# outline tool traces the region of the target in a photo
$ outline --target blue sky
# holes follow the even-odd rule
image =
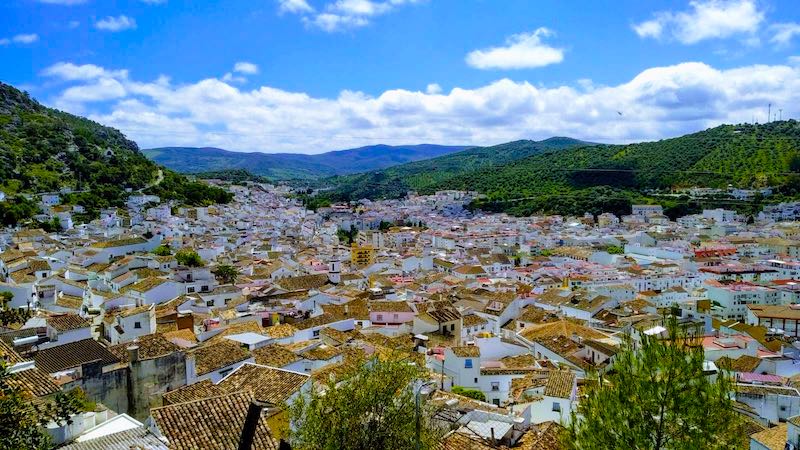
[[[596,1],[470,0],[230,0],[223,1],[135,0],[5,0],[0,7],[0,80],[25,89],[44,103],[120,128],[144,147],[168,145],[210,145],[237,150],[317,152],[373,143],[406,143],[491,144],[514,139],[565,135],[606,142],[621,142],[668,137],[721,123],[765,119],[767,103],[774,102],[787,118],[800,113],[800,11],[795,0]]]

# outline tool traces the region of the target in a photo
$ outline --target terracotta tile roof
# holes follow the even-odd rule
[[[374,301],[369,304],[371,312],[413,312],[413,310],[406,301]]]
[[[196,366],[197,375],[201,376],[214,371],[244,360],[250,357],[249,351],[233,341],[224,339],[217,342],[204,345],[190,352],[196,357]]]
[[[69,343],[48,348],[38,351],[34,357],[36,366],[48,373],[53,373],[78,367],[85,363],[97,360],[101,360],[104,365],[119,363],[121,361],[104,346],[91,338]]]
[[[179,450],[195,450],[199,449],[234,450],[238,448],[239,439],[253,394],[248,392],[240,392],[152,409],[151,415],[159,431],[167,440],[170,449]],[[278,445],[273,437],[267,424],[266,418],[263,414],[256,430],[252,449],[266,450],[277,449]]]
[[[169,448],[153,434],[143,427],[139,427],[81,442],[75,442],[59,448],[59,450],[129,450],[133,449],[142,450],[166,450]]]
[[[7,381],[9,385],[18,387],[35,397],[44,397],[55,393],[61,390],[60,387],[49,374],[44,372],[36,367],[13,373],[9,376]]]
[[[328,274],[314,274],[312,275],[305,275],[294,277],[289,277],[278,280],[276,283],[279,287],[288,291],[307,290],[320,288],[329,282]]]
[[[505,367],[510,368],[523,368],[534,367],[536,360],[533,355],[529,354],[521,354],[523,355],[512,356],[508,356],[500,359],[499,361],[503,363]]]
[[[437,448],[440,450],[491,450],[501,448],[505,448],[490,445],[479,437],[475,436],[471,436],[458,432],[452,432],[444,437]]]
[[[320,337],[327,338],[328,342],[333,341],[334,345],[338,345],[346,343],[354,339],[353,333],[343,332],[331,327],[327,327],[320,330]]]
[[[89,321],[76,314],[61,314],[57,315],[53,315],[47,318],[47,324],[59,332],[74,330],[89,327],[90,325]]]
[[[463,322],[463,327],[469,328],[470,327],[484,325],[488,323],[488,320],[474,314],[470,314],[462,317]]]
[[[324,314],[304,320],[293,323],[292,325],[296,328],[300,330],[304,330],[325,325],[342,320],[344,319],[333,315],[333,314],[325,313]]]
[[[452,352],[458,357],[480,357],[480,348],[476,346],[457,346],[455,347],[451,347]]]
[[[169,280],[162,278],[150,277],[139,281],[131,286],[126,286],[126,292],[130,291],[134,291],[144,293],[149,291],[154,288],[159,286],[164,283],[168,282]]]
[[[12,365],[18,363],[23,362],[24,358],[15,350],[12,345],[8,343],[4,340],[0,340],[0,355],[7,363]]]
[[[250,333],[263,334],[264,330],[258,322],[254,321],[246,321],[232,324],[227,326],[224,330],[210,338],[207,342],[211,343],[221,341],[227,336],[229,336],[244,333]]]
[[[575,380],[575,374],[569,370],[555,370],[550,372],[545,389],[544,394],[551,397],[566,398],[570,398]]]
[[[564,427],[555,422],[545,422],[534,426],[524,434],[519,443],[517,448],[520,450],[559,450],[565,448],[561,440],[561,436],[564,431]]]
[[[61,292],[55,300],[55,304],[62,307],[77,310],[80,308],[83,302],[83,298],[79,296],[75,296],[66,294]]]
[[[785,422],[775,427],[770,428],[751,435],[751,438],[765,447],[771,450],[782,450],[786,444],[787,440],[787,434],[788,426]]]
[[[295,393],[310,379],[309,375],[256,364],[246,363],[215,384],[208,379],[164,394],[164,400],[169,404],[174,404],[238,392],[245,391],[253,393],[256,399],[275,405],[281,405]]]
[[[341,355],[342,352],[335,347],[324,344],[322,344],[303,351],[299,354],[304,358],[309,360],[322,361],[326,361],[331,359],[337,356]]]
[[[560,336],[571,337],[574,333],[585,339],[600,339],[607,338],[607,335],[591,328],[580,325],[568,320],[560,320],[560,321],[548,323],[538,327],[527,327],[521,331],[522,336],[530,340]]]
[[[191,329],[187,328],[186,329],[176,330],[163,333],[164,338],[174,343],[176,340],[180,340],[184,341],[188,343],[197,344],[198,340],[194,332]]]
[[[128,348],[134,345],[139,346],[139,356],[140,360],[151,359],[167,355],[180,350],[178,346],[166,339],[162,333],[155,333],[150,335],[145,335],[137,338],[135,342],[130,342],[109,347],[109,349],[120,361],[129,362],[129,353]]]
[[[255,358],[255,363],[262,365],[281,368],[288,365],[302,359],[302,358],[293,352],[279,345],[269,345],[253,350],[252,354]]]
[[[735,372],[742,372],[749,373],[755,371],[762,361],[760,358],[747,355],[742,355],[735,359],[732,359],[726,355],[717,360],[716,365],[721,368]]]
[[[298,330],[297,328],[290,324],[277,324],[264,329],[264,332],[269,336],[277,339],[281,338],[285,338],[293,336]]]
[[[94,243],[91,247],[98,248],[112,248],[145,243],[147,240],[141,237],[131,237],[129,238],[124,238]]]
[[[369,309],[367,300],[363,298],[358,298],[339,305],[331,304],[322,306],[323,311],[337,317],[348,318],[352,318],[356,320],[368,320],[370,311]]]
[[[208,379],[205,379],[193,384],[187,385],[163,394],[164,406],[188,402],[207,398],[216,397],[229,393]]]

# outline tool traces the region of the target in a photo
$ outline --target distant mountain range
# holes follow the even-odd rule
[[[363,198],[395,198],[404,196],[407,191],[414,190],[426,193],[438,189],[448,189],[450,181],[477,171],[485,170],[489,172],[507,166],[513,166],[518,161],[545,152],[556,152],[571,148],[595,145],[591,143],[567,137],[554,137],[540,141],[523,140],[487,147],[475,147],[444,156],[398,165],[382,170],[346,176],[335,177],[322,182],[334,187],[330,194],[337,200],[357,200]]]
[[[567,138],[554,138],[542,141],[518,141],[491,147],[475,148],[432,159],[399,165],[378,171],[322,180],[331,187],[323,194],[330,201],[387,198],[398,198],[411,190],[427,193],[443,189],[475,190],[488,196],[480,205],[482,209],[524,215],[540,212],[564,214],[598,213],[602,212],[629,213],[631,202],[657,202],[665,205],[672,216],[696,212],[703,207],[735,208],[748,215],[759,209],[761,200],[742,202],[718,199],[714,202],[667,196],[653,196],[651,191],[695,186],[721,188],[732,186],[740,188],[775,187],[775,195],[768,198],[770,202],[800,198],[800,122],[789,120],[758,124],[724,125],[676,138],[624,145],[591,144]]]
[[[308,179],[349,174],[381,169],[399,164],[432,158],[461,151],[470,147],[462,146],[447,146],[427,144],[394,146],[384,145],[374,145],[313,155],[283,153],[235,152],[217,148],[177,147],[168,147],[148,149],[141,151],[150,159],[171,169],[185,173],[209,172],[234,169],[245,169],[254,174],[268,177],[275,180],[298,179]]]

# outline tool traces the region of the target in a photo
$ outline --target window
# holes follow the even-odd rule
[[[559,412],[561,411],[560,404],[559,402],[553,402],[552,409],[552,411]]]
[[[491,390],[494,391],[499,391],[499,382],[491,382]]]
[[[454,331],[455,327],[455,324],[451,324],[450,329],[452,331]]]
[[[214,306],[214,301],[212,300],[208,300],[206,303],[207,307],[211,307]]]
[[[477,384],[478,384],[478,378],[476,378],[478,377],[474,378],[474,383]]]
[[[377,320],[378,322],[382,322],[383,320],[383,315],[381,314],[377,314]]]
[[[134,328],[137,329],[141,329],[141,322],[138,322],[138,321],[134,323]]]
[[[473,368],[473,364],[472,359],[465,359],[464,363],[464,367],[468,369],[469,369]]]
[[[393,313],[393,320],[395,320],[395,321],[399,319],[399,314],[395,313],[394,315]]]
[[[492,399],[492,403],[497,406],[500,406],[500,400],[496,398],[494,399]]]
[[[190,293],[194,293],[195,291],[195,287],[191,286],[187,288],[187,292]]]
[[[313,334],[314,337],[318,337],[320,334],[320,330],[314,330],[312,334]]]
[[[203,286],[201,286],[201,292],[205,292],[209,291],[209,286],[205,285]]]

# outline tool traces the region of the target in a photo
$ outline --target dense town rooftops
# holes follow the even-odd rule
[[[54,373],[79,367],[83,364],[98,361],[104,365],[119,363],[121,360],[101,344],[93,339],[86,339],[40,350],[35,354],[34,358],[37,367],[48,373]]]
[[[155,424],[161,434],[166,438],[169,448],[180,450],[208,449],[233,450],[238,448],[239,440],[249,406],[254,396],[251,391],[241,391],[152,409],[151,414]],[[267,415],[263,415],[257,425],[253,443],[255,448],[276,450],[278,446],[267,423]]]

